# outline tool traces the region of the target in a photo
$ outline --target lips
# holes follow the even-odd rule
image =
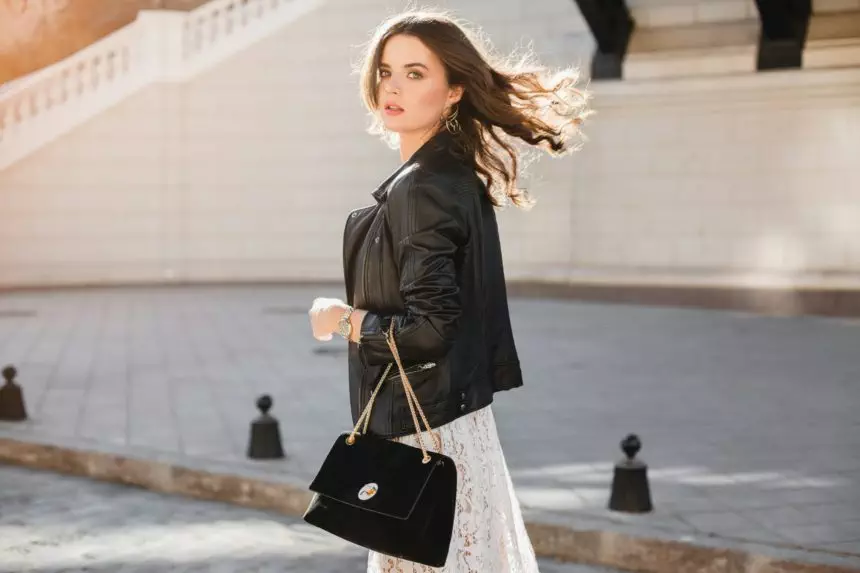
[[[384,112],[388,114],[398,114],[403,112],[404,110],[403,108],[391,102],[386,102],[383,107]]]

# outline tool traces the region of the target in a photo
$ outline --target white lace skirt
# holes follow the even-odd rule
[[[442,443],[442,453],[454,459],[458,474],[456,511],[452,539],[446,564],[441,568],[435,568],[406,561],[370,551],[367,573],[538,573],[538,567],[532,545],[527,534],[500,443],[491,406],[482,409],[463,416],[434,430],[439,432]],[[424,432],[422,438],[426,447],[435,450],[434,441]],[[397,440],[418,447],[415,436],[411,435]]]

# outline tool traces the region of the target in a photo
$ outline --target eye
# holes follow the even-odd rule
[[[387,70],[379,70],[379,77],[388,77],[390,74],[391,73]]]
[[[411,79],[419,79],[423,78],[423,75],[419,72],[415,71],[411,71],[408,75]]]

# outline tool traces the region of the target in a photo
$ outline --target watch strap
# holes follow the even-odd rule
[[[355,309],[351,306],[346,309],[341,317],[338,322],[339,334],[346,339],[349,339],[352,333],[352,325],[350,320],[351,316]]]

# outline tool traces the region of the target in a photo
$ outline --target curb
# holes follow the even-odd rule
[[[250,508],[273,511],[301,518],[313,495],[306,488],[254,478],[189,468],[179,465],[112,454],[0,438],[0,463],[130,485],[162,493],[230,503]],[[536,553],[539,557],[645,573],[859,573],[860,569],[818,562],[794,559],[741,548],[726,548],[597,529],[575,529],[561,525],[527,522],[526,526]]]

